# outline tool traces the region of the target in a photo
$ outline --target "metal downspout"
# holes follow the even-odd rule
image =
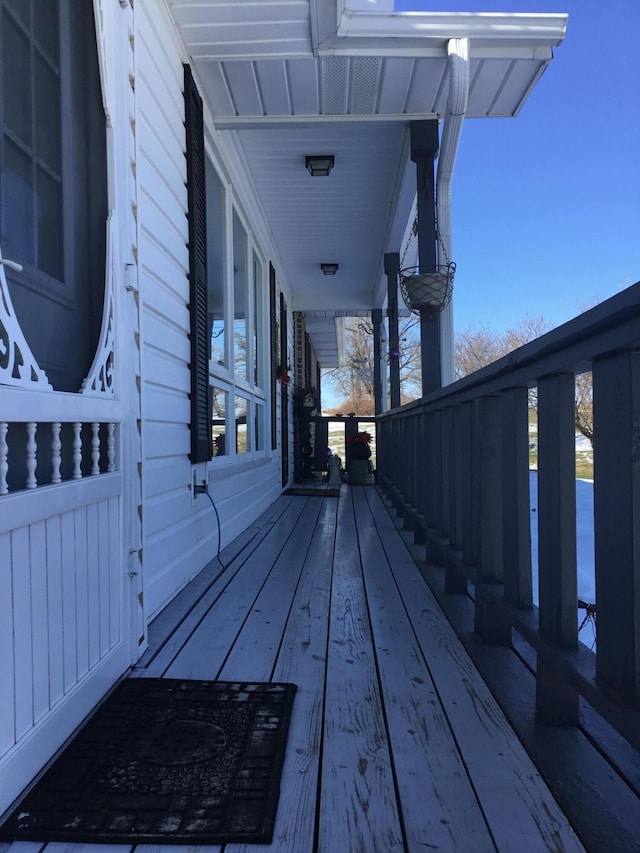
[[[436,209],[438,229],[442,245],[438,244],[438,263],[443,264],[452,260],[452,178],[463,122],[467,108],[469,89],[469,38],[461,38],[448,40],[449,90],[437,168],[436,183]],[[450,384],[455,380],[454,359],[453,299],[440,315],[441,360],[442,386]]]

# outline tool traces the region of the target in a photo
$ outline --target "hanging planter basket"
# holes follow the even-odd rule
[[[435,271],[420,273],[413,268],[401,270],[400,277],[401,292],[406,305],[411,310],[416,313],[425,312],[429,314],[436,314],[443,310],[450,301],[453,290],[453,282],[456,266],[453,261],[445,265],[438,266]]]

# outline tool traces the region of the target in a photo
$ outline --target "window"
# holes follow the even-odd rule
[[[99,74],[92,4],[58,0],[0,0],[0,239],[3,255],[24,265],[21,273],[6,270],[10,295],[23,332],[37,360],[56,390],[78,391],[91,366],[101,328],[105,270],[105,226],[107,214],[106,133]]]
[[[264,404],[255,401],[254,420],[254,441],[256,450],[260,451],[265,449],[264,429],[265,408]]]
[[[248,351],[250,340],[247,335],[248,323],[248,284],[247,251],[248,240],[246,232],[235,210],[233,216],[233,259],[234,285],[233,289],[234,309],[234,371],[237,378],[245,381],[249,379],[250,359]]]
[[[263,286],[262,277],[262,265],[254,252],[253,257],[253,304],[254,308],[252,328],[252,337],[251,356],[253,364],[253,380],[255,385],[259,385],[260,381],[258,365],[261,341],[260,331],[262,317],[260,295]]]
[[[207,294],[211,343],[211,359],[215,365],[222,366],[226,365],[225,338],[225,315],[226,311],[225,286],[225,192],[224,187],[210,159],[206,158],[205,170],[206,174],[207,236],[207,274],[208,290]]]
[[[227,455],[226,438],[227,428],[226,421],[227,399],[227,394],[224,389],[212,386],[212,432],[214,451],[214,456],[218,457]]]
[[[251,448],[250,441],[250,436],[248,430],[248,402],[244,397],[235,396],[235,431],[236,453],[241,454],[249,452]]]

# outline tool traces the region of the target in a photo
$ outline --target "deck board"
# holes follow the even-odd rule
[[[482,808],[499,850],[556,851],[580,851],[584,849],[468,655],[444,616],[430,590],[414,570],[415,565],[387,513],[375,501],[373,508],[376,525],[391,563],[412,624],[447,714]]]
[[[348,849],[379,853],[404,850],[404,843],[395,790],[392,764],[379,689],[363,583],[355,520],[351,500],[339,500],[338,525],[333,563],[331,597],[320,802],[318,849],[328,851]]]
[[[407,618],[406,609],[390,567],[382,542],[374,525],[366,522],[372,518],[364,493],[360,491],[358,533],[370,616],[399,792],[408,844],[411,849],[429,848],[463,850],[471,837],[476,851],[495,851],[495,845],[481,813],[476,796],[413,629]],[[418,754],[423,760],[415,761]]]
[[[289,681],[297,684],[273,843],[259,849],[281,853],[411,853],[428,849],[447,851],[571,851],[583,848],[433,598],[388,512],[374,487],[342,487],[340,498],[294,497],[279,501],[234,548],[224,549],[234,557],[224,572],[197,581],[152,627],[151,651],[140,663],[135,676]],[[133,853],[253,853],[255,845],[226,845],[219,847],[137,845]],[[12,845],[5,853],[111,853],[104,845]],[[130,847],[117,845],[113,853],[129,853]]]

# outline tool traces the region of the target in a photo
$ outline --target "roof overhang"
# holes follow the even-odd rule
[[[327,343],[327,318],[382,307],[386,293],[383,271],[383,253],[400,250],[415,193],[414,167],[410,160],[408,130],[411,120],[440,119],[446,112],[448,91],[448,41],[453,38],[469,38],[470,81],[466,117],[511,117],[517,115],[552,57],[552,48],[564,38],[567,17],[562,15],[455,13],[390,13],[388,0],[377,0],[378,12],[360,11],[358,0],[265,0],[259,3],[221,3],[217,0],[168,0],[177,27],[192,62],[217,131],[226,136],[243,162],[278,254],[279,272],[293,292],[293,308],[322,321],[322,363],[328,367],[337,364],[337,337],[331,347]],[[303,166],[305,154],[334,153],[336,166],[327,178],[312,178]],[[341,264],[337,276],[322,276],[320,264],[327,261]]]

